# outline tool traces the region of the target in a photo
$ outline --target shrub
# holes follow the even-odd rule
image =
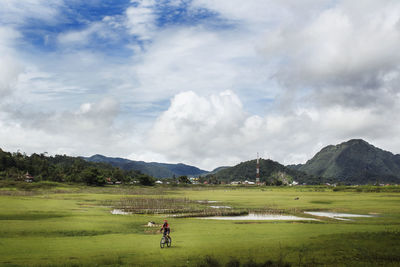
[[[141,174],[138,178],[140,184],[146,186],[154,186],[155,184],[155,180],[154,178],[150,176],[145,174]]]
[[[240,267],[240,261],[236,259],[233,258],[231,259],[227,262],[226,267]]]
[[[221,266],[217,259],[214,258],[208,255],[206,256],[205,256],[204,260],[199,264],[197,265],[200,267],[216,267]]]

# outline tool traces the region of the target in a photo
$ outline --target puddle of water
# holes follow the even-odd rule
[[[126,215],[131,214],[130,212],[126,212],[122,210],[118,209],[113,209],[111,212],[111,214],[116,215]]]
[[[204,219],[225,220],[287,220],[294,221],[305,220],[309,220],[318,221],[318,219],[311,218],[307,218],[299,217],[291,215],[284,215],[264,214],[258,214],[250,213],[250,214],[243,216],[224,216],[206,217],[202,217],[199,219]]]
[[[336,219],[336,220],[351,221],[351,219],[347,219],[347,218],[366,217],[375,217],[372,215],[368,215],[352,214],[344,213],[326,212],[305,212],[303,213],[315,216],[326,217]]]
[[[196,202],[201,203],[216,203],[219,201],[215,201],[203,200],[199,200]]]
[[[225,208],[226,209],[231,209],[231,207],[229,206],[209,206],[212,208],[221,209]]]

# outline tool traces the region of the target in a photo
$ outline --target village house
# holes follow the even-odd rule
[[[25,175],[25,182],[29,182],[30,183],[34,181],[34,177],[32,176],[27,172]]]
[[[189,179],[192,184],[199,184],[199,178],[197,177],[190,177]]]

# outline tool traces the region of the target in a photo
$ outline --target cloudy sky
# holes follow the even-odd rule
[[[362,138],[376,146],[400,154],[400,0],[334,0],[330,1],[308,0],[168,0],[164,1],[94,0],[0,0],[0,149],[15,151],[89,156],[96,153],[138,160],[187,163],[209,170],[222,165],[231,165],[257,157],[256,153],[284,164],[303,163],[323,147],[353,138]]]

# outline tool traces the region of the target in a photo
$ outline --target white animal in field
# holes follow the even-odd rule
[[[156,225],[156,223],[152,221],[148,222],[147,226],[150,227],[155,227]]]

